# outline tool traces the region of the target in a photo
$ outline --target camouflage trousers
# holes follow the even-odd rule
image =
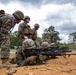
[[[10,35],[8,34],[4,34],[0,33],[0,41],[1,53],[1,59],[8,59],[10,54],[10,49],[9,51],[10,45]]]
[[[39,58],[40,60],[44,61],[49,58],[47,55],[40,55]]]

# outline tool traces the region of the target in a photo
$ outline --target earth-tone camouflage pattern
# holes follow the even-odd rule
[[[29,16],[25,16],[23,20],[26,21],[24,20],[29,19],[30,21],[30,17]]]
[[[34,41],[31,39],[27,39],[23,41],[23,46],[22,46],[26,51],[26,49],[30,49],[31,51],[31,49],[36,47]],[[25,62],[26,62],[30,64],[34,64],[34,63],[36,60],[37,56],[30,56],[26,58]],[[25,64],[25,63],[24,62],[24,64]]]
[[[29,49],[31,52],[31,49],[36,47],[33,40],[31,39],[27,39],[23,41],[23,45],[22,45],[21,49],[19,49],[16,53],[16,55],[14,59],[12,59],[11,63],[14,63],[19,65],[20,66],[24,66],[28,64],[34,64],[36,61],[37,56],[26,56],[27,53],[26,48],[29,52]],[[23,57],[22,58],[22,56],[23,56]]]
[[[40,55],[39,58],[41,61],[44,61],[48,59],[50,57],[46,55]]]
[[[36,47],[34,41],[31,39],[27,39],[23,41],[23,47],[26,51],[26,49],[30,49],[31,51],[31,49]],[[36,60],[37,56],[30,56],[28,57],[27,57],[25,61],[30,64],[34,64]]]
[[[22,12],[18,10],[14,12],[13,15],[16,19],[16,21],[23,20],[24,16],[23,12]]]
[[[15,26],[16,23],[18,23],[18,17],[17,16],[19,16],[20,17],[23,13],[20,12],[20,14],[19,15],[17,14],[17,16],[16,15],[13,15],[13,16],[8,14],[1,17],[0,18],[2,22],[2,24],[0,25],[0,47],[1,47],[1,59],[8,59],[9,58],[10,50],[9,51],[10,43],[11,43],[10,32],[12,28]],[[20,20],[22,20],[22,16],[21,19],[19,18],[19,22],[20,22]],[[16,13],[16,10],[15,13]],[[15,16],[16,16],[16,17]],[[24,18],[24,17],[23,18]]]
[[[44,42],[41,44],[41,48],[44,49],[48,48],[50,46],[48,42]]]
[[[36,47],[34,41],[31,39],[27,39],[23,41],[23,48],[27,49],[31,49]]]
[[[34,33],[33,36],[32,40],[33,39],[35,41],[37,37],[37,30],[35,30],[35,28],[32,29]]]
[[[51,44],[51,40],[49,36],[48,35],[46,36],[44,41],[49,43],[50,44]]]
[[[10,36],[9,31],[10,33],[11,28],[13,28],[15,24],[15,18],[13,16],[9,15],[4,15],[6,16],[1,17],[2,22],[3,22],[1,27],[0,30],[0,40],[1,54],[1,58],[9,58],[9,54],[10,50],[9,52],[10,40]]]
[[[48,42],[43,42],[41,45],[41,47],[43,50],[51,46],[49,44]],[[40,60],[44,61],[49,58],[47,55],[41,55],[39,56]]]
[[[11,41],[10,36],[9,34],[5,35],[4,34],[0,34],[0,41],[1,53],[1,59],[4,58],[9,58],[9,54],[10,56],[9,51],[10,53],[9,49],[10,45],[10,39]]]
[[[31,57],[27,57],[26,62],[27,60],[27,63],[31,65],[31,64],[35,64],[36,62],[37,56],[29,56]]]
[[[20,24],[18,30],[18,35],[21,42],[23,42],[24,38],[24,36],[26,36],[30,39],[32,39],[33,32],[29,25],[26,23],[24,22]]]
[[[34,42],[37,38],[37,31],[39,28],[39,24],[35,24],[33,29],[32,29],[34,33],[33,36],[33,37]]]

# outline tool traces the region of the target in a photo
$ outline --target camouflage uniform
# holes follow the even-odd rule
[[[26,36],[31,39],[32,39],[33,32],[29,25],[27,24],[26,19],[29,19],[30,22],[30,18],[27,16],[25,16],[24,21],[24,22],[19,25],[18,31],[18,35],[21,42],[23,42],[25,40],[24,37],[25,36]]]
[[[43,50],[49,47],[50,46],[48,42],[43,42],[41,45],[41,47]],[[40,60],[44,61],[49,58],[47,55],[41,55],[39,56]]]
[[[50,45],[51,43],[51,41],[49,36],[47,35],[44,41],[49,43]]]
[[[23,41],[23,44],[21,49],[16,52],[16,57],[12,59],[11,63],[16,63],[20,66],[23,66],[29,64],[34,64],[36,60],[37,56],[31,56],[27,54],[30,53],[31,49],[36,47],[33,40],[31,39],[27,39]]]
[[[34,41],[31,39],[27,39],[23,41],[23,47],[26,51],[26,49],[31,50],[31,49],[36,47]],[[37,56],[28,56],[26,60],[29,64],[34,64],[34,61],[36,61]]]
[[[40,47],[40,44],[36,41],[37,37],[37,31],[39,28],[39,24],[35,24],[33,29],[31,30],[33,30],[33,34],[32,39],[34,40],[36,47]]]
[[[39,24],[35,24],[33,29],[32,29],[34,33],[33,36],[33,37],[34,42],[37,38],[37,31],[39,28]]]
[[[19,23],[23,18],[24,17],[24,14],[21,11],[16,11],[13,13],[13,16],[12,15],[6,15],[0,18],[2,20],[2,23],[0,28],[0,46],[1,46],[1,58],[3,63],[4,62],[4,63],[7,61],[5,59],[9,59],[10,50],[9,51],[10,43],[11,43],[10,33],[11,29],[15,26],[16,23]],[[5,61],[4,61],[5,60]]]
[[[46,43],[47,41],[50,46],[54,46],[57,45],[53,42],[51,42],[51,40],[48,35],[47,35],[44,41],[45,41]]]
[[[3,16],[5,15],[5,11],[4,10],[0,10],[0,18]],[[2,24],[2,20],[0,19],[0,27]]]

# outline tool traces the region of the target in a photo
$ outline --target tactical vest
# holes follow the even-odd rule
[[[19,29],[19,36],[23,38],[23,36],[28,36],[28,38],[32,39],[33,32],[29,25],[28,25],[24,23],[23,23],[20,25],[21,31]]]
[[[33,34],[32,30],[31,30],[30,26],[25,26],[24,29],[24,34]]]

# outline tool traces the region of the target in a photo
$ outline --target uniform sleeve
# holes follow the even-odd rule
[[[2,32],[4,33],[8,33],[14,25],[14,23],[12,27],[12,25],[13,21],[11,19],[7,19],[7,20],[3,25],[1,29]]]

